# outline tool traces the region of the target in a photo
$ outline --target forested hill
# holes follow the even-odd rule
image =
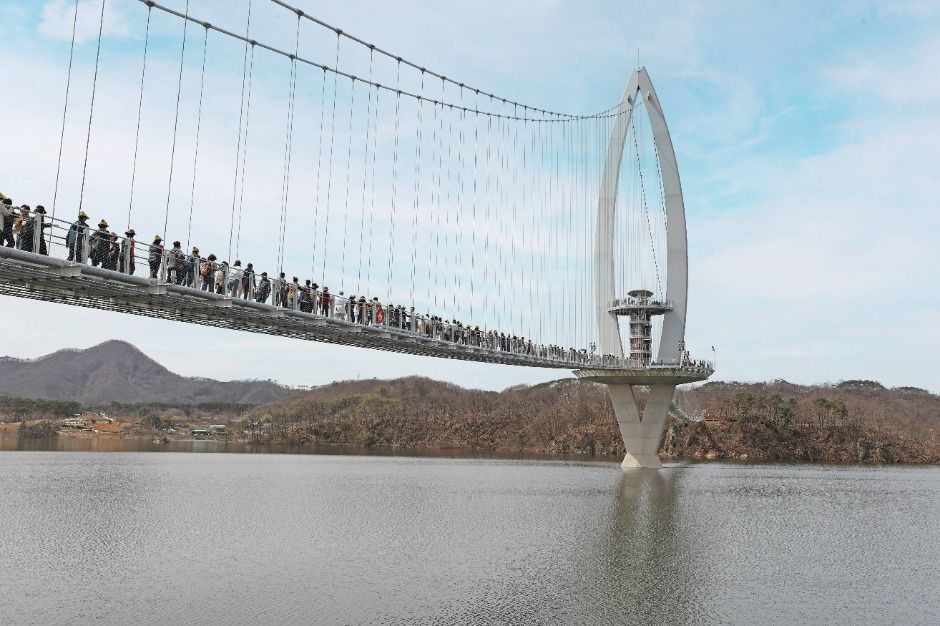
[[[540,385],[515,387],[499,392],[472,390],[428,379],[411,377],[392,380],[344,381],[302,393],[253,409],[252,418],[271,421],[274,440],[309,445],[487,450],[492,451],[563,452],[587,454],[623,454],[622,443],[605,387],[565,379]],[[670,456],[690,458],[736,458],[780,460],[904,462],[940,462],[937,428],[940,423],[940,396],[912,388],[887,389],[871,381],[847,381],[837,385],[805,386],[776,381],[769,383],[711,383],[679,393],[679,402],[689,412],[706,414],[709,423],[672,425],[664,438],[662,451]]]
[[[86,406],[106,405],[113,402],[130,403],[164,402],[170,404],[190,404],[215,402],[259,404],[273,401],[286,396],[287,389],[269,381],[242,381],[224,382],[208,379],[184,377],[171,371],[128,343],[120,341],[109,341],[83,350],[62,350],[30,361],[6,357],[0,358],[0,396],[49,400],[74,400]]]

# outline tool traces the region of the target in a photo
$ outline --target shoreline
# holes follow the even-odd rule
[[[516,461],[521,460],[620,464],[623,457],[611,455],[562,452],[543,452],[505,449],[493,450],[466,448],[424,448],[339,445],[306,445],[283,443],[263,443],[240,438],[209,437],[203,438],[182,437],[159,440],[152,436],[122,433],[64,432],[53,438],[27,438],[14,431],[0,432],[0,452],[154,452],[220,454],[276,454],[299,455],[398,457],[411,458],[442,458],[475,460]],[[723,457],[678,456],[659,453],[663,462],[683,465],[710,464],[714,463],[746,466],[761,465],[819,465],[845,467],[940,467],[940,462],[863,462],[840,460],[785,458],[768,459]]]

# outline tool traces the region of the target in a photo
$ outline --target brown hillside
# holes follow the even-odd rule
[[[253,409],[251,419],[271,422],[273,441],[313,446],[321,445],[611,455],[624,454],[606,388],[568,379],[540,385],[509,388],[500,393],[466,389],[450,384],[415,377],[392,380],[343,381]],[[676,458],[933,463],[940,462],[940,442],[935,431],[940,415],[940,397],[921,391],[851,386],[799,386],[779,381],[766,384],[714,383],[680,393],[679,401],[688,412],[704,412],[712,421],[696,424],[670,423],[660,452]]]

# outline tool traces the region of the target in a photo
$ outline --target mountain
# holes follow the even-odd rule
[[[32,360],[24,360],[7,357],[0,358],[0,396],[54,400],[75,400],[86,406],[106,405],[112,402],[125,403],[143,403],[160,402],[180,404],[190,404],[214,402],[260,404],[277,400],[287,395],[287,389],[269,381],[243,381],[223,382],[201,378],[190,378],[175,374],[146,355],[134,346],[122,341],[113,340],[82,350],[63,350]]]

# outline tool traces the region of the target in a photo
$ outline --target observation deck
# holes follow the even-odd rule
[[[699,360],[685,364],[652,364],[644,365],[640,362],[623,367],[597,368],[582,368],[574,371],[575,376],[583,381],[605,384],[650,385],[664,384],[673,385],[679,385],[703,381],[710,377],[714,372],[714,365],[709,361],[703,361]]]
[[[618,298],[609,303],[607,310],[611,314],[619,316],[629,316],[632,312],[639,311],[643,311],[650,315],[661,315],[673,310],[673,303],[669,300],[654,300],[631,296],[623,298]]]

